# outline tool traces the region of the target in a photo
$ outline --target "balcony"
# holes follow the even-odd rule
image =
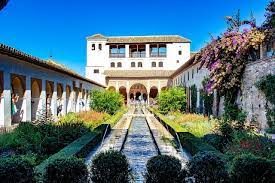
[[[125,53],[110,53],[109,56],[109,58],[125,58]]]
[[[160,53],[156,52],[151,52],[150,55],[150,57],[166,57],[166,55],[167,57],[166,52],[158,52]]]
[[[144,52],[132,52],[131,54],[130,52],[130,57],[133,58],[145,58],[146,57],[146,53]]]

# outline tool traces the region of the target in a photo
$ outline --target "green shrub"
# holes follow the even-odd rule
[[[203,137],[204,142],[205,142],[211,145],[220,151],[223,152],[223,149],[226,145],[227,144],[223,136],[216,134],[208,134]]]
[[[26,159],[23,157],[12,157],[10,158],[4,158],[0,159],[0,180],[1,182],[14,183],[29,183],[34,182],[34,166],[32,162],[28,159]]]
[[[93,182],[98,183],[102,183],[106,182],[111,183],[125,183],[130,181],[130,167],[125,155],[124,155],[118,151],[115,151],[111,150],[109,151],[103,152],[97,155],[93,160],[91,168],[92,180]]]
[[[166,114],[169,112],[177,111],[181,111],[184,112],[186,108],[186,96],[185,91],[183,88],[177,87],[173,87],[164,91],[160,91],[162,92],[158,95],[157,100],[159,106],[159,110],[163,113]]]
[[[205,142],[201,139],[197,137],[196,137],[190,133],[186,132],[188,133],[179,133],[179,137],[182,144],[192,155],[195,155],[200,152],[211,151],[219,153],[219,151],[211,145]]]
[[[228,174],[226,170],[225,163],[223,159],[219,154],[213,152],[207,151],[209,152],[200,152],[194,156],[190,162],[189,161],[188,165],[190,176],[192,176],[195,178],[196,182],[206,183],[225,182],[229,182],[229,178]]]
[[[155,183],[164,182],[164,179],[166,183],[176,183],[181,181],[184,177],[179,175],[182,175],[181,168],[181,162],[176,158],[172,156],[164,155],[158,155],[148,160],[147,165],[146,182],[149,183]]]
[[[77,158],[72,156],[73,157],[56,159],[56,160],[49,163],[46,169],[45,180],[43,180],[47,183],[79,183],[81,182],[86,183],[89,175],[88,170],[83,160]]]
[[[234,130],[229,121],[223,121],[223,120],[220,122],[219,129],[223,136],[227,141],[231,141],[233,137]]]
[[[245,154],[238,156],[233,159],[232,167],[231,171],[231,175],[233,182],[239,182],[243,183],[246,182],[253,183],[266,182],[264,183],[272,182],[272,164],[267,160],[266,159],[249,154]]]
[[[116,113],[123,105],[124,103],[124,99],[122,95],[114,91],[106,90],[93,90],[90,95],[91,95],[91,101],[90,105],[91,109],[92,109],[99,112],[105,112],[112,115]]]

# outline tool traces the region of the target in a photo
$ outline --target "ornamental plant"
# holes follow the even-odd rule
[[[123,106],[124,102],[123,96],[115,91],[101,90],[93,90],[90,95],[91,97],[91,101],[90,105],[91,109],[92,109],[98,112],[105,112],[112,115],[115,113]]]
[[[201,61],[201,67],[204,66],[210,70],[210,79],[207,84],[206,88],[208,93],[212,93],[216,89],[222,93],[220,94],[225,94],[225,92],[234,88],[240,88],[242,76],[247,62],[251,56],[254,52],[252,51],[259,49],[259,45],[264,41],[265,37],[264,33],[256,29],[255,25],[251,23],[251,29],[245,28],[242,31],[238,28],[226,32],[219,37],[215,39],[213,38],[211,42],[204,48],[201,51],[195,59]]]

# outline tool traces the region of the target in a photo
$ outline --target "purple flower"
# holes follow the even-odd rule
[[[228,63],[226,65],[226,69],[227,73],[230,73],[232,70],[232,64]]]
[[[233,46],[237,45],[238,42],[237,41],[235,37],[233,37],[232,40]]]

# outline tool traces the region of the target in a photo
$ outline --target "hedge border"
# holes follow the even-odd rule
[[[37,182],[43,182],[43,176],[44,176],[47,165],[51,162],[62,157],[66,157],[75,156],[79,158],[85,158],[88,154],[89,153],[91,148],[97,144],[102,138],[104,134],[106,127],[108,127],[108,132],[110,128],[107,124],[103,124],[98,127],[97,127],[95,131],[86,133],[82,136],[65,147],[58,152],[54,154],[37,166],[36,165],[35,170],[36,178]]]

